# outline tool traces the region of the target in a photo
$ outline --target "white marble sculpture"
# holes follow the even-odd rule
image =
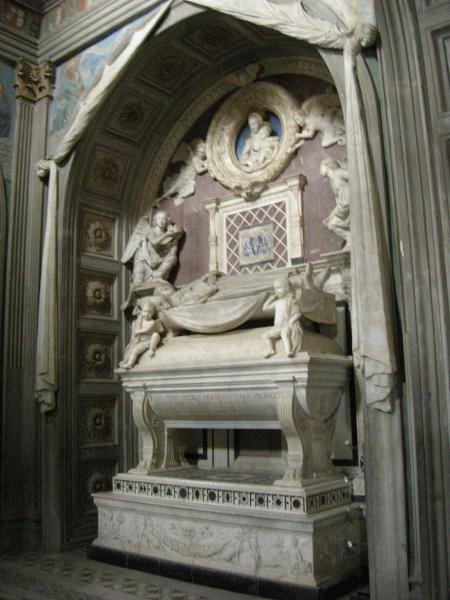
[[[183,286],[178,288],[166,281],[158,283],[154,290],[153,303],[159,308],[168,308],[180,306],[185,306],[201,304],[205,302],[219,290],[215,284],[220,273],[215,272],[211,272]]]
[[[297,135],[296,139],[295,148],[301,147],[307,139],[311,139],[315,136],[317,132],[321,132],[322,138],[321,143],[322,147],[328,147],[334,144],[345,145],[346,141],[344,120],[342,110],[340,106],[339,97],[335,94],[328,93],[314,96],[304,101],[301,107],[294,115],[294,119],[300,130]]]
[[[120,362],[120,367],[127,370],[135,366],[140,356],[147,351],[149,356],[154,356],[156,349],[161,341],[161,337],[164,332],[164,329],[159,319],[155,318],[156,312],[156,308],[150,297],[145,297],[136,303],[134,312],[135,318],[132,324],[132,333],[130,341],[125,350],[123,361]]]
[[[266,347],[265,357],[268,358],[276,353],[275,343],[277,339],[281,339],[286,353],[288,357],[293,357],[300,348],[303,336],[303,331],[300,324],[301,310],[296,295],[288,278],[286,276],[275,279],[273,286],[275,293],[270,295],[265,302],[263,306],[264,311],[274,310],[275,315],[273,328],[264,333],[263,337]]]
[[[336,206],[323,222],[326,227],[345,241],[343,249],[349,250],[351,242],[350,237],[350,209],[348,179],[348,170],[346,161],[340,161],[335,159],[327,158],[321,162],[320,174],[328,179],[334,193],[336,202]]]
[[[249,172],[257,171],[268,165],[275,155],[278,149],[279,141],[277,136],[272,134],[272,127],[269,121],[264,120],[263,116],[257,112],[251,112],[248,117],[248,122],[250,134],[246,140],[239,160],[244,171]]]
[[[266,299],[262,307],[263,311],[274,313],[274,326],[262,335],[266,349],[265,357],[268,358],[276,353],[276,341],[281,339],[285,351],[288,357],[292,357],[300,351],[303,339],[303,330],[299,319],[304,316],[315,322],[331,324],[335,322],[336,314],[335,300],[333,295],[323,291],[324,285],[330,274],[330,268],[315,276],[313,266],[308,262],[304,274],[291,274],[274,279],[273,288],[274,292]]]
[[[272,82],[258,81],[239,88],[222,103],[212,119],[209,126],[206,141],[208,171],[211,177],[247,201],[252,201],[258,198],[270,182],[276,180],[290,162],[294,151],[295,137],[298,129],[292,117],[298,106],[296,100],[284,87]],[[279,122],[279,136],[274,132],[267,116],[269,114],[275,115]],[[238,143],[241,130],[247,123],[250,131],[243,140],[242,149]]]
[[[172,159],[171,163],[177,163],[182,162],[183,166],[174,174],[166,177],[163,183],[163,194],[157,201],[171,197],[174,199],[175,206],[181,204],[185,198],[190,196],[195,193],[195,180],[197,175],[206,172],[206,149],[205,142],[200,139],[196,139],[189,144],[185,143],[181,144]]]
[[[174,223],[165,211],[158,210],[154,215],[148,214],[141,218],[136,226],[123,255],[121,261],[125,264],[133,260],[133,271],[132,282],[134,286],[160,279],[167,279],[171,270],[175,266],[177,259],[178,242],[184,233],[183,229]]]

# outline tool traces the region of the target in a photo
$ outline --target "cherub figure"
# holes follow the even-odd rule
[[[131,339],[125,350],[124,358],[119,364],[120,367],[128,370],[134,367],[139,358],[144,352],[148,350],[150,356],[154,356],[156,349],[160,342],[164,329],[159,319],[155,318],[156,311],[156,307],[149,298],[143,298],[137,304],[134,313],[136,317],[132,324],[132,334]]]
[[[294,115],[294,120],[300,129],[296,136],[296,142],[294,146],[294,150],[302,146],[307,139],[312,139],[318,131],[322,134],[321,146],[325,148],[334,144],[345,145],[346,141],[345,128],[342,110],[340,106],[339,98],[336,94],[330,93],[314,96],[304,101],[301,107]]]
[[[183,162],[183,166],[174,174],[166,177],[163,183],[163,193],[157,201],[158,202],[165,198],[173,197],[175,205],[181,204],[185,198],[195,193],[195,180],[197,175],[203,173],[207,170],[206,159],[206,145],[204,141],[200,139],[195,139],[190,144],[182,143],[179,147],[172,159],[172,163]]]
[[[266,348],[265,358],[267,358],[276,353],[275,343],[277,339],[281,339],[286,353],[288,357],[293,357],[298,350],[300,349],[303,337],[303,332],[300,322],[301,312],[299,304],[291,284],[287,277],[276,278],[273,285],[275,293],[270,295],[265,302],[263,306],[264,311],[275,310],[274,327],[262,335]]]

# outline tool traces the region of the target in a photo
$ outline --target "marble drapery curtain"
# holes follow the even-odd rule
[[[192,0],[188,0],[193,4],[207,7],[250,22],[277,30],[285,34],[321,47],[342,50],[344,58],[345,94],[345,114],[351,210],[352,278],[352,323],[354,363],[362,385],[362,392],[368,404],[385,412],[391,411],[393,395],[396,390],[395,381],[396,365],[393,340],[390,272],[386,258],[387,252],[383,238],[380,202],[375,182],[364,118],[364,111],[356,68],[357,58],[362,48],[373,44],[377,33],[374,24],[364,20],[374,13],[370,0],[319,0],[306,9],[301,0]],[[319,13],[332,15],[334,21],[317,16]],[[333,5],[337,8],[333,14]]]
[[[152,34],[171,7],[173,0],[165,0],[155,14],[141,27],[134,32],[122,50],[109,64],[105,65],[99,80],[81,104],[71,126],[50,159],[38,162],[37,169],[40,178],[49,177],[46,219],[40,283],[40,292],[38,318],[37,353],[37,364],[35,390],[36,400],[40,403],[42,413],[52,410],[56,407],[57,373],[57,240],[58,198],[58,184],[59,172],[83,135],[114,86],[147,37]]]

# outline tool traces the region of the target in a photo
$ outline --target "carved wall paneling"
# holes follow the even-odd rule
[[[83,210],[81,218],[80,243],[82,252],[94,255],[99,255],[113,259],[117,259],[117,245],[118,241],[115,220],[111,216],[89,210]]]
[[[94,271],[84,270],[80,272],[79,288],[80,294],[80,311],[82,316],[113,318],[117,319],[118,315],[113,313],[113,306],[117,308],[117,285],[115,285],[115,276],[112,274],[98,273]]]
[[[154,88],[166,94],[171,95],[176,93],[188,79],[197,73],[203,65],[204,61],[195,58],[191,55],[181,54],[178,48],[174,45],[168,46],[164,45],[164,48],[157,56],[147,63],[147,64],[141,71],[139,78]]]
[[[94,446],[118,445],[119,441],[118,432],[118,396],[98,394],[91,396],[79,396],[79,403],[80,407],[79,414],[79,440],[80,448]]]
[[[106,127],[107,132],[121,136],[132,142],[139,144],[147,128],[154,126],[162,109],[160,101],[155,99],[151,104],[147,98],[129,89],[121,98],[116,106],[111,110]]]
[[[98,146],[94,150],[90,160],[92,165],[89,171],[85,189],[91,192],[118,200],[121,195],[125,181],[125,178],[129,162],[126,156],[120,154],[106,147]]]

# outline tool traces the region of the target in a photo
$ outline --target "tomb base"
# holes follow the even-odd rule
[[[190,581],[264,596],[263,589],[272,591],[267,596],[289,598],[292,590],[308,589],[307,598],[319,598],[323,589],[338,585],[359,573],[362,561],[363,535],[362,518],[357,509],[353,510],[350,504],[351,494],[348,484],[341,478],[330,479],[301,489],[274,485],[280,474],[227,472],[230,480],[224,482],[225,474],[190,469],[147,476],[120,474],[114,479],[114,492],[93,494],[99,513],[99,533],[91,548],[91,557],[108,561],[109,556],[114,562]]]

